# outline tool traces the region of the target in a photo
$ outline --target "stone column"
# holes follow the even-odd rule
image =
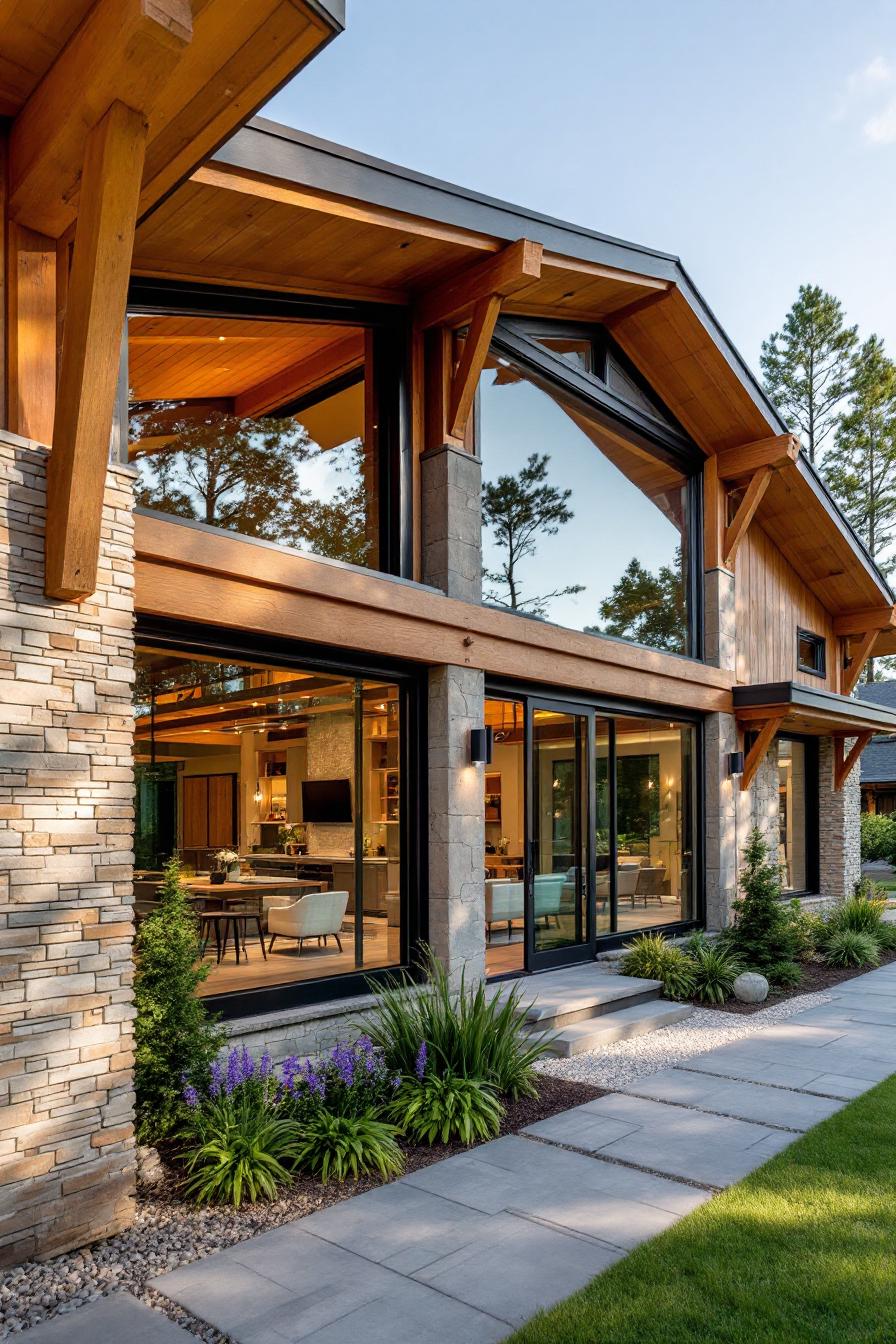
[[[53,1254],[119,1230],[131,1220],[134,1184],[132,1006],[133,614],[132,470],[124,466],[109,469],[105,493],[98,591],[79,605],[49,601],[43,594],[46,449],[0,431],[0,870],[0,928],[5,964],[0,1000],[0,1263]]]
[[[840,901],[851,895],[861,876],[860,835],[860,767],[857,763],[841,790],[835,793],[833,785],[834,747],[831,737],[819,738],[819,892],[831,901]],[[848,752],[855,739],[846,739],[843,749]]]
[[[704,727],[705,871],[706,922],[709,929],[721,929],[730,922],[731,904],[737,892],[738,852],[744,841],[749,827],[749,796],[740,792],[740,779],[728,773],[728,755],[740,748],[735,716],[728,714],[707,715]],[[716,568],[706,571],[704,581],[704,656],[709,665],[734,671],[736,666],[736,619],[734,575],[726,569]]]
[[[446,444],[428,450],[421,456],[423,575],[424,582],[440,588],[449,596],[479,604],[482,594],[481,527],[481,459],[460,447]]]
[[[469,763],[469,730],[483,725],[484,675],[479,670],[455,666],[441,666],[430,669],[428,702],[429,768],[429,939],[433,949],[446,966],[456,987],[465,969],[468,983],[473,984],[485,974],[484,846],[483,766]]]

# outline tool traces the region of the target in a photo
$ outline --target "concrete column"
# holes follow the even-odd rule
[[[819,892],[831,901],[840,901],[851,895],[861,876],[860,837],[860,768],[857,763],[841,791],[835,793],[833,785],[833,741],[830,737],[819,738]],[[843,749],[848,752],[855,739],[847,739]]]
[[[738,849],[745,841],[749,825],[749,797],[741,792],[739,779],[728,774],[728,755],[740,748],[735,717],[727,714],[707,715],[704,731],[705,868],[706,923],[709,929],[724,928],[730,921],[731,904],[737,893]],[[736,664],[735,576],[725,569],[717,568],[706,572],[704,580],[704,656],[709,665],[734,671]]]
[[[132,1217],[134,1182],[132,1004],[133,738],[133,603],[132,470],[114,467],[107,474],[97,592],[78,605],[44,598],[43,565],[47,450],[0,432],[0,737],[0,932],[6,962],[0,1007],[0,1264],[59,1252],[120,1230]]]
[[[462,448],[446,444],[429,450],[421,456],[422,499],[423,581],[460,600],[479,603],[482,596],[481,519],[481,460]]]
[[[448,970],[455,987],[465,969],[468,983],[473,984],[485,974],[484,845],[483,766],[469,763],[469,736],[471,728],[484,725],[484,677],[482,671],[456,666],[441,666],[430,669],[428,699],[429,765],[429,942]]]

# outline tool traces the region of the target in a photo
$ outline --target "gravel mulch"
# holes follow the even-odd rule
[[[830,996],[823,993],[803,993],[778,1004],[762,1005],[759,1011],[746,1017],[703,1007],[695,1008],[687,1019],[645,1035],[601,1046],[599,1050],[565,1059],[542,1060],[535,1066],[539,1071],[551,1077],[583,1082],[609,1090],[623,1087],[636,1079],[682,1063],[687,1059],[763,1029],[787,1018],[830,1001]]]
[[[792,989],[770,989],[767,999],[761,1004],[746,1004],[733,999],[721,1005],[716,1005],[719,1011],[734,1014],[751,1015],[773,1006],[804,997],[809,993],[822,992],[876,968],[871,966],[842,968],[828,966],[820,960],[800,963],[803,974],[802,984]],[[896,960],[896,952],[882,952],[879,966],[885,966]]]
[[[134,1224],[125,1232],[46,1262],[32,1261],[0,1272],[0,1338],[6,1338],[62,1312],[70,1311],[115,1290],[128,1290],[210,1344],[226,1344],[225,1337],[145,1286],[151,1278],[251,1237],[307,1215],[381,1184],[374,1179],[325,1186],[311,1177],[299,1177],[285,1195],[275,1202],[246,1207],[240,1211],[218,1208],[198,1208],[180,1199],[178,1175],[168,1167],[160,1185],[139,1190]],[[500,1132],[511,1133],[603,1094],[603,1089],[585,1082],[545,1076],[539,1080],[539,1096],[509,1103]],[[403,1144],[407,1171],[414,1171],[464,1150],[463,1144],[424,1146]]]

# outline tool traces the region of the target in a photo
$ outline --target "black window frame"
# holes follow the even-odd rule
[[[796,633],[796,659],[798,671],[823,679],[827,677],[826,658],[827,641],[825,637],[802,627],[798,627]],[[816,651],[817,657],[815,665],[806,664],[802,659],[801,645],[804,641],[810,643]]]
[[[427,786],[427,685],[425,668],[324,646],[220,627],[137,614],[134,641],[182,654],[217,658],[226,663],[269,662],[338,675],[387,680],[398,686],[400,705],[400,910],[400,960],[392,966],[349,971],[340,975],[234,991],[203,998],[207,1007],[227,1021],[370,993],[370,982],[383,984],[398,973],[417,978],[428,933]],[[356,843],[356,864],[363,858]],[[363,885],[356,876],[356,890],[363,891]]]
[[[127,314],[172,315],[315,322],[368,328],[372,334],[374,377],[373,394],[376,402],[379,533],[379,565],[367,571],[413,579],[413,447],[411,437],[410,384],[411,331],[408,310],[398,305],[272,292],[266,290],[202,284],[137,276],[130,278]],[[284,414],[312,403],[304,397],[279,409]],[[126,434],[121,436],[121,454],[127,453]]]
[[[667,651],[668,656],[704,660],[703,484],[705,455],[686,433],[603,326],[514,316],[499,316],[492,338],[490,350],[523,368],[530,380],[550,397],[558,395],[597,422],[624,434],[635,444],[682,473],[686,492],[685,580],[689,630],[686,649],[680,653]],[[541,343],[539,338],[550,337],[591,340],[595,370],[602,368],[609,352],[649,400],[658,407],[665,419],[656,418],[609,389],[597,373],[587,373]],[[482,450],[478,410],[476,418],[477,452]],[[623,641],[636,647],[653,647],[627,640]]]

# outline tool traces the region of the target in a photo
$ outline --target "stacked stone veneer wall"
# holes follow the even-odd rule
[[[80,605],[53,602],[43,596],[46,449],[0,433],[0,965],[0,1263],[49,1254],[118,1230],[131,1218],[134,1177],[132,1059],[132,746],[133,612],[132,475],[126,468],[111,470],[107,479],[98,592]]]
[[[852,894],[856,883],[861,877],[860,833],[860,766],[855,766],[840,792],[833,791],[833,742],[829,737],[819,741],[819,893],[830,902],[841,900]],[[843,749],[848,752],[855,739],[847,739]]]

